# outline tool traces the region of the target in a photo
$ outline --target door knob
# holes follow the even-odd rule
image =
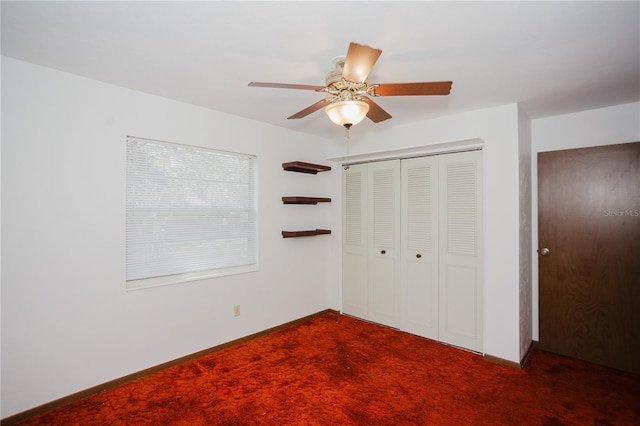
[[[422,257],[420,253],[418,253],[417,255],[416,253],[416,258],[420,259]]]
[[[381,254],[384,254],[382,255],[386,254],[386,251],[385,250],[381,250]]]
[[[540,254],[543,256],[546,256],[550,254],[550,250],[547,248],[545,247],[540,250]]]

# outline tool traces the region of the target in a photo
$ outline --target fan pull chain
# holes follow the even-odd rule
[[[346,154],[345,158],[349,158],[349,140],[347,136],[346,140],[345,145],[346,143]],[[347,170],[349,170],[350,166],[351,165],[345,164],[347,165],[343,165],[343,169],[346,171]]]
[[[347,136],[346,140],[345,145],[346,143],[346,155],[348,159],[349,156],[349,139]]]
[[[348,140],[349,138],[349,131],[352,125],[353,124],[347,123],[345,125],[344,123],[345,133],[345,140]]]

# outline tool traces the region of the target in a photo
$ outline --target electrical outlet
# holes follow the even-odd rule
[[[235,305],[234,308],[234,317],[236,317],[240,316],[240,305]]]

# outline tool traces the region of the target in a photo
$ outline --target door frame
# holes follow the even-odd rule
[[[539,258],[538,251],[539,247],[538,200],[538,168],[537,159],[538,153],[544,152],[605,146],[615,145],[635,142],[633,141],[604,143],[600,139],[597,143],[569,144],[559,145],[553,149],[545,149],[535,150],[535,146],[532,145],[531,158],[531,211],[532,215],[531,232],[531,241],[532,259],[531,263],[532,297],[532,313],[532,338],[534,342],[539,341],[539,326],[540,322],[539,313]]]

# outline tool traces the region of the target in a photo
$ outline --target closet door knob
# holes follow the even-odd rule
[[[416,258],[420,259],[422,257],[420,253],[418,253],[417,255],[416,253]]]
[[[381,250],[381,254],[384,254],[382,255],[386,254],[386,251],[385,250]]]

